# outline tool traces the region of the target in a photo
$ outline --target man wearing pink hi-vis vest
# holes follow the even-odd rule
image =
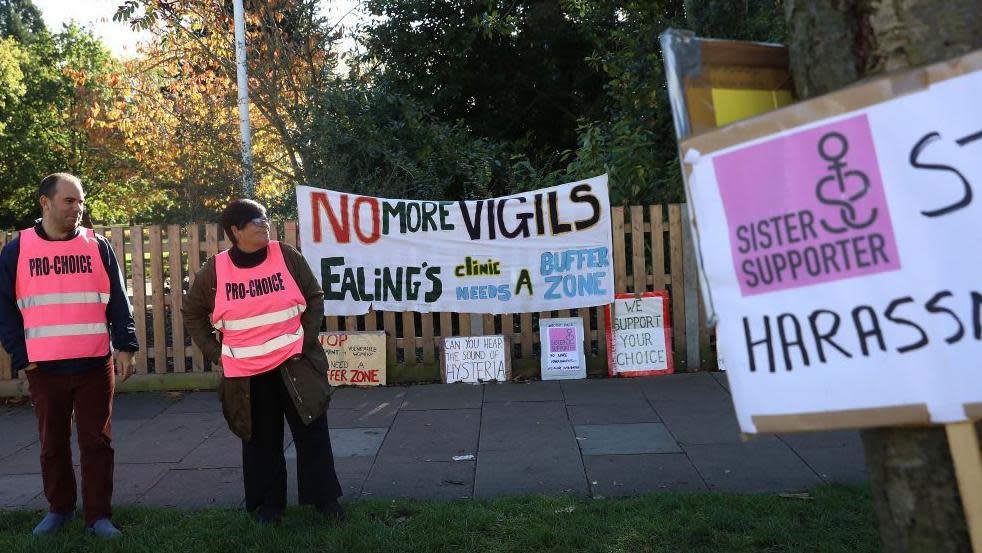
[[[55,173],[42,180],[38,192],[43,217],[33,227],[25,229],[0,252],[0,338],[16,372],[25,369],[39,430],[42,481],[50,511],[34,529],[35,536],[54,533],[73,518],[77,496],[70,443],[72,415],[76,421],[82,473],[82,502],[87,532],[111,539],[121,534],[111,521],[111,500],[113,485],[114,451],[111,445],[111,414],[115,380],[114,369],[124,381],[133,371],[133,354],[138,348],[133,317],[116,257],[109,242],[80,225],[85,197],[80,180],[67,173]],[[118,350],[115,364],[112,357],[112,348]]]

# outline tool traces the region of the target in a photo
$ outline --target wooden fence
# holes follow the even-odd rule
[[[187,334],[180,309],[184,295],[203,261],[230,246],[218,224],[209,224],[96,227],[95,231],[108,238],[124,271],[141,348],[136,358],[136,375],[212,372]],[[714,368],[716,362],[710,346],[710,333],[701,321],[701,309],[691,245],[683,229],[688,219],[684,204],[614,207],[612,213],[615,287],[617,292],[669,290],[671,299],[674,355],[677,371]],[[480,316],[480,326],[474,329],[469,313],[371,312],[363,316],[325,317],[325,330],[385,330],[387,338],[388,374],[389,383],[439,379],[439,344],[443,336],[505,334],[511,338],[515,375],[537,375],[539,348],[538,322],[540,318],[583,316],[585,331],[585,349],[591,374],[606,372],[606,347],[603,308],[546,312]],[[297,247],[298,230],[296,221],[275,222],[270,229],[274,237]],[[0,349],[0,383],[14,379],[8,356]],[[16,236],[16,232],[0,232],[0,245]]]

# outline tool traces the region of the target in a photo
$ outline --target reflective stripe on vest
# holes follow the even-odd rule
[[[59,293],[43,294],[25,297],[17,300],[17,304],[20,309],[25,309],[33,307],[56,304],[80,304],[97,303],[108,304],[110,298],[110,294],[94,292],[78,292],[74,293]]]
[[[96,334],[104,334],[108,333],[108,325],[104,323],[90,323],[86,324],[49,325],[25,329],[25,339],[43,338],[50,337],[81,336]]]
[[[243,359],[262,356],[294,343],[303,338],[304,333],[301,325],[295,333],[282,335],[272,339],[260,345],[240,347],[233,348],[223,344],[222,347],[222,354],[237,359]]]
[[[233,331],[246,330],[266,325],[278,323],[286,321],[303,313],[305,309],[305,305],[295,305],[283,310],[271,313],[235,320],[220,320],[214,323],[214,327],[219,330],[228,330]]]

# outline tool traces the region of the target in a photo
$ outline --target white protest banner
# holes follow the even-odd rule
[[[509,342],[505,336],[499,335],[490,336],[458,337],[447,337],[443,339],[443,354],[441,358],[442,380],[445,383],[461,382],[474,383],[489,381],[509,381],[511,376],[511,362]]]
[[[583,319],[579,317],[566,318],[540,319],[541,375],[542,380],[571,379],[581,379],[586,378],[586,363],[583,345],[584,332],[583,327]]]
[[[608,304],[613,298],[610,211],[606,175],[581,181],[495,199],[460,202],[393,200],[347,194],[303,186],[297,187],[301,250],[325,291],[325,312],[334,315],[364,314],[369,310],[482,313],[515,313],[578,308]]]
[[[954,422],[982,418],[982,255],[978,254],[982,228],[982,107],[982,52],[947,63],[869,82],[689,139],[681,144],[687,170],[693,232],[697,235],[707,289],[706,301],[719,320],[719,340],[741,428],[745,433]]]
[[[384,331],[349,332],[320,332],[319,339],[328,359],[328,378],[331,385],[336,386],[350,385],[365,386],[382,386],[386,384],[386,336]]]
[[[671,333],[669,303],[667,290],[634,294],[616,294],[614,302],[605,308],[608,355],[608,372],[610,376],[647,376],[669,374],[673,372],[671,345]]]

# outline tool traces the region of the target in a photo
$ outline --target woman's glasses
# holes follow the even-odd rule
[[[266,217],[258,217],[247,220],[239,226],[240,230],[250,223],[257,226],[267,226],[270,224],[270,220]]]

